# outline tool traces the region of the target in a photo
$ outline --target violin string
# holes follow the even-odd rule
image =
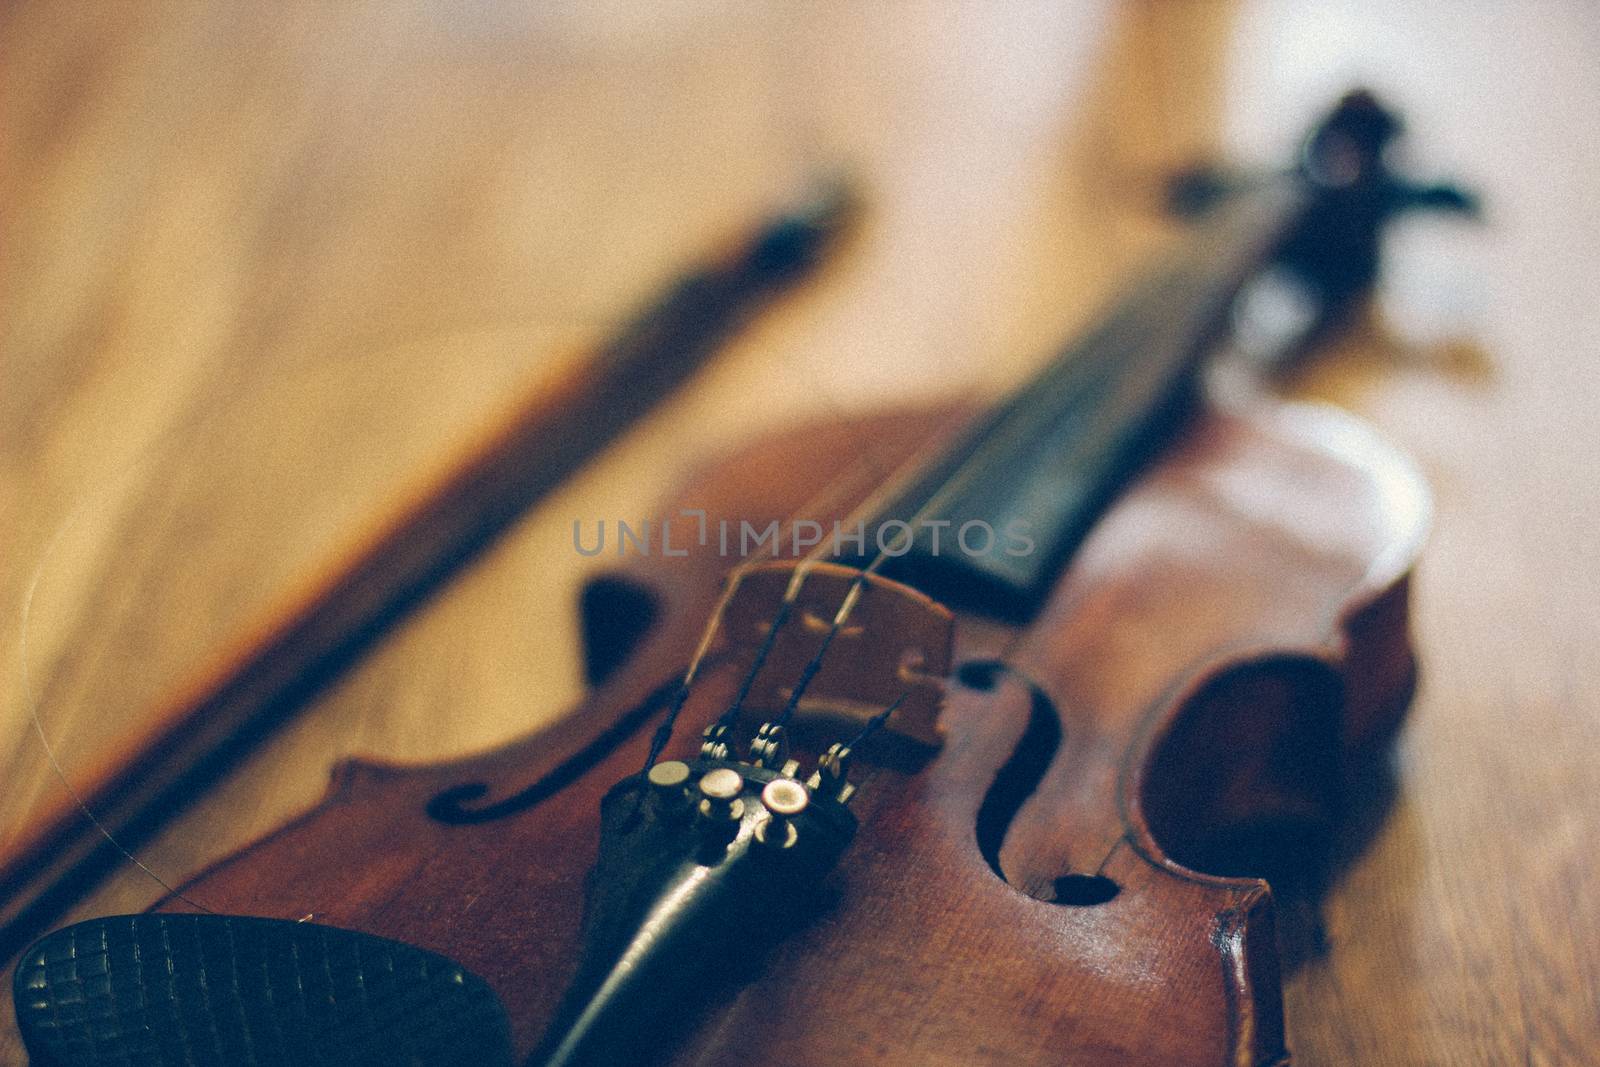
[[[686,705],[694,684],[725,618],[727,609],[741,581],[754,566],[775,552],[782,539],[782,524],[771,546],[763,545],[761,551],[735,568],[730,574],[678,684],[667,713],[653,735],[642,770],[646,771],[654,764],[671,740],[677,721]],[[778,614],[785,617],[792,600],[798,597],[799,585],[803,578],[802,567],[791,582]],[[824,501],[837,493],[837,488],[830,487],[807,504],[798,513],[782,521],[791,524],[800,521],[800,517],[815,501]],[[769,638],[776,635],[778,628],[775,624],[769,630]],[[750,678],[760,666],[759,658]]]
[[[888,548],[883,548],[875,558],[855,576],[817,649],[804,668],[776,721],[779,726],[786,726],[796,711],[806,691],[820,670],[835,638],[842,629],[863,593],[867,581],[890,555]],[[886,721],[889,714],[905,700],[902,694],[881,716]],[[909,524],[907,530],[903,532],[891,543],[891,547],[900,545],[909,535]]]
[[[903,554],[910,547],[902,548],[915,525],[933,514],[980,475],[990,459],[1026,429],[1026,420],[1012,417],[1034,391],[1027,384],[1002,404],[1011,410],[977,444],[906,522],[906,528],[887,547],[879,543],[879,553],[857,572],[818,649],[804,667],[778,719],[781,725],[791,718],[809,685],[819,672],[836,637],[863,596],[867,581],[881,568],[886,559]],[[781,541],[781,527],[773,548],[734,569],[685,672],[666,716],[653,736],[644,767],[652,766],[668,743],[738,583],[751,566],[772,552]],[[737,718],[799,596],[805,578],[823,549],[820,544],[800,562],[735,698],[716,721],[730,726]],[[884,499],[926,468],[928,461],[915,452],[886,479],[871,461],[871,449],[857,449],[862,459],[855,472],[868,465],[879,478],[879,488],[845,517],[846,523],[880,506]],[[804,509],[784,522],[794,525]]]
[[[858,573],[841,602],[819,647],[803,669],[778,720],[785,725],[797,708],[807,688],[820,671],[836,637],[863,596],[867,581],[880,569],[886,560],[904,554],[911,547],[907,542],[916,526],[936,513],[980,476],[994,456],[1011,445],[1013,439],[1027,428],[1027,402],[1037,391],[1030,385],[1025,385],[1002,404],[1006,413],[933,491],[905,522],[905,528],[887,545],[879,544],[879,551]],[[925,464],[918,462],[913,469],[919,469]]]
[[[705,660],[737,585],[740,576],[737,570],[728,579],[715,607],[684,672],[679,681],[666,714],[654,733],[644,763],[643,771],[648,771],[655,763],[670,742],[678,719],[686,703],[701,666]]]
[[[909,520],[906,527],[887,546],[880,544],[878,554],[856,573],[818,648],[805,666],[776,722],[786,726],[824,662],[827,653],[863,595],[868,580],[890,558],[903,553],[912,526],[942,505],[974,457],[969,456]],[[651,767],[669,742],[701,664],[721,623],[738,582],[753,565],[774,550],[766,547],[761,554],[734,570],[684,675],[667,714],[652,739],[644,767]],[[805,579],[822,554],[824,545],[818,545],[801,560],[733,703],[717,718],[720,726],[734,723],[800,594]],[[858,476],[865,467],[878,478],[879,486],[841,520],[846,524],[870,514],[926,467],[927,459],[915,453],[907,458],[887,478],[871,459],[870,449],[857,452],[863,457],[851,474]],[[792,526],[813,507],[808,505],[784,521]],[[837,487],[818,495],[823,499],[842,495]],[[781,530],[773,545],[781,543]]]
[[[771,652],[798,599],[805,580],[821,557],[822,549],[820,544],[800,560],[776,612],[734,699],[717,720],[717,726],[730,726],[736,722],[760,672]],[[877,505],[892,487],[897,486],[903,473],[907,477],[921,466],[920,462],[906,462],[886,479],[876,464],[871,462],[870,453],[862,452],[863,459],[856,469],[858,474],[864,465],[877,477],[880,486],[842,520],[846,524],[857,515]],[[845,598],[857,595],[864,577],[858,574]],[[829,643],[842,622],[832,626],[824,643]],[[787,723],[788,715],[784,713],[777,721],[781,726]],[[789,523],[801,521],[797,516],[790,516]],[[805,682],[796,690],[802,693]]]
[[[915,525],[934,513],[981,472],[983,459],[1003,445],[1004,432],[987,436],[928,497],[889,545],[879,544],[879,552],[854,576],[817,650],[807,662],[776,722],[784,726],[792,718],[803,696],[823,666],[829,650],[862,597],[868,580],[881,569],[887,559],[904,554],[906,541]],[[722,623],[738,584],[748,570],[774,551],[783,538],[781,525],[778,537],[757,556],[734,568],[680,682],[666,716],[655,732],[643,766],[647,771],[667,747],[703,662]],[[735,721],[799,596],[804,580],[824,549],[820,544],[801,560],[733,703],[718,717],[717,724],[730,725]],[[865,465],[879,476],[879,487],[845,517],[845,524],[872,511],[926,467],[928,460],[914,453],[886,479],[870,460],[870,450],[858,451],[863,458],[852,473],[858,476]],[[784,521],[792,526],[813,506],[809,504]],[[835,488],[818,495],[824,499],[841,494]]]
[[[734,567],[685,670],[664,719],[653,735],[644,765],[644,771],[654,764],[671,740],[676,725],[740,581],[755,566],[774,553],[782,542],[783,526],[793,527],[807,517],[831,510],[870,474],[876,486],[839,521],[844,524],[864,520],[925,468],[927,462],[920,449],[910,453],[888,473],[876,462],[871,447],[857,447],[854,451],[858,459],[844,475],[818,493],[780,523],[778,536],[758,554]],[[753,663],[740,687],[743,696],[719,716],[717,723],[731,725],[781,631],[781,622],[786,621],[799,597],[805,579],[823,555],[826,540],[802,557]],[[872,571],[882,564],[880,558],[868,567]],[[840,419],[849,425],[852,420],[841,414]],[[855,585],[866,580],[858,573]]]
[[[1063,367],[1059,362],[1048,367],[1030,383],[1024,385],[1000,405],[1002,414],[952,472],[926,499],[905,523],[906,529],[887,546],[879,542],[879,552],[859,573],[847,591],[824,639],[804,668],[778,720],[780,725],[786,724],[795,711],[807,688],[820,670],[835,638],[860,600],[867,580],[881,567],[885,560],[909,550],[906,539],[913,536],[911,530],[937,512],[985,471],[997,455],[1030,429],[1029,405],[1040,393],[1039,387]],[[897,553],[890,551],[904,545]]]
[[[984,452],[993,450],[993,442],[986,438],[927,499],[905,523],[905,528],[887,545],[879,544],[879,551],[858,573],[847,590],[819,646],[804,667],[776,722],[781,726],[788,725],[811,683],[820,671],[835,640],[864,594],[868,580],[881,569],[886,560],[902,555],[909,549],[908,539],[912,537],[912,529],[939,509],[982,468],[974,463]]]
[[[982,473],[987,459],[1010,443],[1010,439],[1020,432],[1017,421],[1005,416],[936,488],[905,523],[905,528],[888,545],[878,544],[879,551],[858,573],[847,590],[819,647],[805,666],[777,720],[780,725],[786,725],[795,712],[807,689],[821,669],[837,635],[841,631],[864,594],[867,581],[880,570],[886,560],[904,554],[910,547],[907,541],[916,525],[934,514]],[[875,508],[894,490],[908,483],[914,475],[926,468],[928,461],[914,454],[869,498],[846,518],[847,522]],[[1006,404],[1017,410],[1014,401],[1023,400],[1033,391],[1025,386]],[[776,635],[776,621],[763,646],[766,651]],[[730,707],[719,722],[737,717],[737,709]],[[787,618],[788,600],[780,606],[779,617]]]
[[[781,544],[785,525],[791,529],[808,515],[819,513],[844,496],[853,483],[861,480],[866,473],[882,478],[881,472],[866,450],[860,450],[861,458],[847,474],[815,495],[780,523],[778,533],[770,545],[763,544],[761,551],[741,563],[731,571],[676,689],[667,713],[653,735],[644,765],[645,771],[654,764],[671,740],[676,724],[684,708],[740,582],[758,564],[773,554]],[[779,620],[786,619],[799,595],[804,581],[820,553],[820,546],[802,558],[780,604],[767,636],[741,689],[745,697],[781,629]],[[869,501],[881,493],[881,489],[870,496]]]
[[[860,596],[869,574],[869,570],[863,569],[853,579],[818,648],[805,665],[775,723],[780,726],[787,726],[811,682],[820,670],[829,649]]]
[[[810,683],[820,670],[829,649],[861,597],[869,577],[881,567],[888,554],[883,550],[854,577],[818,649],[806,664],[777,721],[782,725],[792,717]],[[821,550],[820,544],[798,567],[734,700],[717,720],[718,725],[731,725],[736,721],[751,690],[799,596],[803,584]],[[654,739],[645,766],[649,769],[671,738],[672,728],[688,696],[688,690],[732,596],[732,591],[744,567],[734,572],[685,675],[672,707]],[[879,486],[842,520],[848,523],[882,506],[890,494],[911,483],[912,478],[927,468],[920,455],[922,448],[913,451],[888,478],[872,464],[870,448],[856,450],[877,477]],[[886,709],[872,717],[858,741],[883,725],[908,695],[903,694]],[[940,489],[947,488],[971,468],[971,460],[994,442],[986,441],[960,464]],[[931,508],[944,502],[937,491],[911,521],[924,517]],[[831,398],[824,388],[814,392],[825,401]],[[788,94],[780,94],[779,102],[791,99]],[[781,138],[782,143],[795,143],[791,138]]]
[[[856,735],[845,743],[844,747],[852,750],[860,746],[882,728],[893,714],[910,695],[910,689],[903,691],[892,703],[868,720]]]
[[[811,568],[811,560],[805,560],[798,565],[786,588],[785,595],[773,619],[769,624],[762,642],[733,700],[717,721],[719,726],[731,726],[737,719],[760,671],[771,652],[798,599],[800,589]]]

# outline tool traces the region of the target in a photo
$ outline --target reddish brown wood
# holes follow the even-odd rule
[[[739,968],[716,1003],[662,1038],[664,1063],[745,1064],[754,1054],[795,1064],[1272,1064],[1286,1059],[1272,893],[1263,881],[1196,869],[1204,861],[1247,872],[1339,818],[1350,759],[1392,731],[1412,686],[1405,585],[1426,521],[1425,494],[1404,461],[1332,410],[1284,407],[1208,416],[1107,514],[1037,619],[1019,630],[973,616],[957,617],[957,663],[1004,660],[1007,669],[958,668],[943,713],[946,747],[927,764],[868,767],[855,808],[863,827],[834,877],[832,906],[755,967]],[[572,968],[585,878],[596,842],[598,796],[640,765],[648,743],[648,717],[632,713],[683,665],[720,587],[725,561],[694,555],[641,561],[599,601],[632,602],[630,586],[655,600],[654,620],[616,670],[560,724],[498,751],[436,767],[344,763],[320,807],[195,879],[183,892],[214,910],[321,920],[443,950],[490,980],[508,1004],[519,1048],[536,1041]],[[754,521],[787,515],[848,466],[859,434],[816,425],[766,441],[707,470],[676,503]],[[573,780],[534,806],[496,821],[451,827],[426,816],[430,797],[461,783],[486,783],[481,805],[511,796],[576,758]],[[736,679],[714,669],[687,708],[671,751],[687,752]],[[913,413],[874,420],[870,437],[908,454],[950,421]],[[1108,883],[1118,890],[1108,901],[1081,904]]]

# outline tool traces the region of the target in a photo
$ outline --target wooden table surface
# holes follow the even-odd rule
[[[872,204],[860,237],[803,295],[762,318],[683,394],[642,424],[401,627],[138,858],[170,882],[311,804],[341,754],[424,759],[491,745],[554,717],[580,692],[572,606],[587,561],[571,549],[572,520],[639,519],[698,455],[807,415],[1013,384],[1170,234],[1152,211],[1163,170],[1205,152],[1279,160],[1316,110],[1353,82],[1373,85],[1410,116],[1414,166],[1470,180],[1487,200],[1483,227],[1417,221],[1398,228],[1376,321],[1300,374],[1294,389],[1350,405],[1415,455],[1437,493],[1436,531],[1415,591],[1424,680],[1398,753],[1398,792],[1386,819],[1325,904],[1329,951],[1296,970],[1287,987],[1292,1044],[1300,1064],[1600,1063],[1600,655],[1600,205],[1600,10],[1583,3],[1196,2],[875,4],[370,2],[80,4],[23,0],[0,5],[0,761],[0,835],[16,833],[123,741],[155,707],[256,630],[504,407],[702,250],[832,166],[850,169]],[[78,911],[81,916],[142,907],[161,887],[132,864]],[[22,1062],[6,1013],[0,1063]]]

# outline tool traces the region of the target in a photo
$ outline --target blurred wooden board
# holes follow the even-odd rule
[[[0,829],[20,826],[60,785],[30,730],[17,611],[37,576],[25,654],[42,721],[69,774],[97,757],[122,725],[249,627],[513,393],[604,327],[710,236],[786,192],[815,163],[852,159],[878,201],[858,246],[812,295],[759,323],[694,391],[660,412],[556,497],[140,858],[171,880],[310,803],[339,754],[427,758],[495,743],[557,714],[579,689],[571,600],[588,562],[571,550],[572,519],[639,518],[695,455],[822,407],[848,409],[1015,381],[1163,238],[1150,210],[1161,170],[1212,146],[1275,159],[1314,110],[1353,79],[1373,83],[1412,118],[1419,159],[1473,180],[1489,202],[1490,226],[1465,236],[1419,226],[1400,234],[1384,306],[1392,327],[1422,337],[1468,293],[1483,360],[1371,333],[1305,371],[1300,390],[1350,404],[1415,453],[1438,493],[1437,531],[1417,587],[1424,686],[1400,751],[1400,789],[1390,816],[1328,902],[1329,953],[1298,970],[1288,990],[1293,1045],[1302,1064],[1569,1063],[1600,1055],[1600,890],[1589,844],[1600,828],[1599,483],[1595,478],[1600,209],[1591,198],[1600,149],[1600,17],[1582,4],[1288,3],[749,5],[471,5],[162,3],[131,9],[23,1],[0,12],[0,631],[9,661],[0,695],[0,754],[8,763]],[[160,888],[133,869],[82,911],[138,908]]]

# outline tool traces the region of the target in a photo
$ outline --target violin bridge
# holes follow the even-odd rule
[[[795,709],[801,717],[844,719],[859,726],[900,700],[883,729],[924,746],[939,747],[942,742],[938,719],[952,657],[953,617],[947,608],[910,587],[874,574],[865,579],[859,596]],[[840,607],[862,572],[839,564],[774,561],[750,567],[739,577],[723,618],[722,639],[732,653],[735,669],[748,671],[765,643],[792,583],[798,576],[800,585],[794,601],[743,705],[750,718],[760,721],[778,714],[791,698],[796,683],[825,640]]]

